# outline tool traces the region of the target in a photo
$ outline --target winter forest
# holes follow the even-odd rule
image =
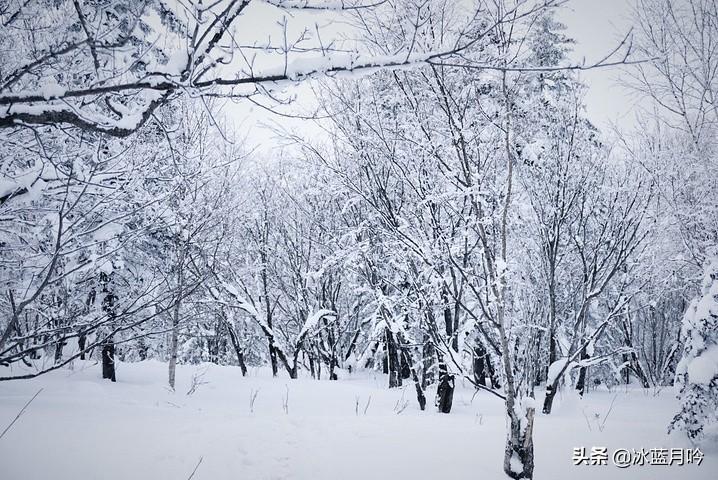
[[[0,0],[0,480],[131,479],[364,480],[413,479],[713,479],[718,473],[718,2],[710,0]]]

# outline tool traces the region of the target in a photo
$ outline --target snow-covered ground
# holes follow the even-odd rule
[[[505,479],[501,469],[504,435],[504,420],[501,401],[485,392],[475,394],[469,386],[458,385],[451,415],[418,411],[412,385],[393,390],[385,389],[386,377],[373,372],[343,373],[341,381],[272,379],[266,369],[252,370],[244,379],[238,368],[209,365],[178,367],[176,393],[166,389],[166,365],[155,361],[118,365],[117,384],[100,379],[100,367],[92,362],[76,363],[73,370],[60,370],[32,380],[0,383],[0,432],[12,421],[25,403],[40,389],[44,389],[0,441],[0,480],[115,480],[183,480],[191,477],[196,480],[262,480]],[[658,392],[621,388],[613,392],[593,391],[583,400],[562,393],[551,416],[537,415],[535,426],[536,479],[715,479],[718,472],[718,451],[708,451],[701,465],[669,466],[632,466],[622,470],[610,464],[603,466],[573,466],[572,456],[574,447],[607,447],[609,452],[620,449],[689,447],[683,438],[665,435],[666,425],[677,408],[671,388]],[[193,376],[204,373],[194,393],[188,396]],[[256,392],[253,409],[249,401]]]

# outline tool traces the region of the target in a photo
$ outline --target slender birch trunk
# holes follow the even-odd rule
[[[168,379],[170,388],[174,390],[175,386],[176,368],[178,348],[179,325],[181,304],[183,296],[184,280],[184,273],[185,247],[183,246],[179,253],[177,277],[177,294],[172,315],[172,325],[170,345],[170,352],[168,372]]]

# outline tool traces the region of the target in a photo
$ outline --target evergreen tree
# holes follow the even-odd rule
[[[685,343],[683,356],[677,367],[676,384],[681,405],[681,410],[674,418],[669,427],[669,431],[676,429],[684,430],[690,439],[697,443],[711,436],[716,437],[718,433],[718,256],[714,256],[706,267],[701,296],[692,301],[684,317],[681,334]]]

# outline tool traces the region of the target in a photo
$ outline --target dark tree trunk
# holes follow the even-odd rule
[[[435,382],[435,358],[434,345],[428,337],[424,340],[422,356],[423,354],[422,363],[422,382],[421,384],[424,389]]]
[[[294,352],[293,357],[293,362],[291,368],[290,370],[289,368],[289,374],[291,379],[298,379],[299,355],[302,350],[301,351],[301,346],[297,346]]]
[[[422,390],[418,377],[415,373],[414,380],[417,395],[417,399],[420,407],[420,410],[424,411],[426,407],[426,398],[423,389]]]
[[[277,356],[276,348],[274,344],[273,336],[269,338],[268,346],[273,377],[276,377],[278,373],[278,369]]]
[[[411,368],[408,363],[405,356],[403,354],[400,358],[401,370],[400,369],[401,377],[402,379],[406,379],[411,378],[412,374],[411,373]]]
[[[37,349],[38,348],[33,348],[30,353],[30,358],[34,360],[39,359],[40,355]],[[39,314],[35,315],[33,330],[37,330],[39,322]],[[33,337],[32,341],[31,342],[33,346],[37,346],[39,342],[37,337]]]
[[[356,347],[356,344],[359,338],[362,331],[361,328],[357,328],[357,329],[352,337],[352,340],[351,340],[348,348],[344,356],[344,361],[346,361],[350,358]]]
[[[501,385],[500,378],[494,367],[489,354],[485,355],[485,356],[485,361],[486,367],[489,377],[491,381],[491,385],[493,389],[500,389]]]
[[[543,383],[542,376],[543,378],[544,371],[541,367],[541,354],[542,348],[543,332],[539,330],[535,336],[531,352],[532,357],[531,358],[528,376],[530,388],[529,389],[531,398],[533,397],[535,388]]]
[[[218,363],[218,345],[216,337],[214,338],[207,338],[207,350],[209,361],[209,363],[216,364]]]
[[[632,369],[639,379],[643,388],[649,388],[650,384],[647,376],[644,371],[636,354],[631,352],[631,356],[633,360],[633,367]]]
[[[336,368],[338,365],[337,356],[333,345],[332,344],[330,356],[328,360],[329,374],[329,380],[334,381],[338,380],[338,376],[336,372]]]
[[[114,382],[116,381],[115,372],[115,364],[114,359],[115,351],[115,347],[114,343],[112,339],[108,339],[103,343],[102,352],[102,367],[103,379],[108,379]]]
[[[387,349],[387,369],[389,377],[389,388],[394,388],[402,385],[402,377],[400,373],[401,363],[400,364],[399,354],[395,339],[393,334],[389,328],[385,328],[385,333]]]
[[[584,395],[586,388],[586,379],[588,366],[581,366],[579,369],[579,374],[578,379],[576,385],[576,389],[579,393],[580,397]],[[585,348],[581,351],[580,360],[586,360],[590,358]]]
[[[290,364],[285,353],[280,349],[275,348],[275,354],[282,363],[284,367],[288,373],[291,379],[298,379],[298,361],[299,355],[302,351],[301,345],[297,345],[292,356],[293,362]]]
[[[80,360],[85,360],[86,352],[85,353],[86,340],[86,336],[84,333],[80,333],[78,337],[78,347],[80,351]]]
[[[633,350],[628,354],[623,354],[622,357],[624,364],[624,379],[626,384],[630,384],[630,373],[633,372],[639,380],[644,389],[650,386],[649,380],[634,349],[633,340],[634,335],[632,326],[630,316],[626,315],[621,324],[625,340],[625,346]],[[652,339],[653,345],[652,351],[656,352],[656,339],[654,335]],[[652,307],[650,310],[652,318],[655,314],[655,311]],[[664,339],[661,343],[664,343]]]
[[[625,383],[628,384],[630,383],[630,373],[633,372],[639,380],[643,388],[649,388],[650,384],[647,376],[645,373],[635,352],[633,352],[627,355],[623,355],[623,359],[626,366],[624,369],[625,377]]]
[[[264,300],[264,308],[266,326],[261,326],[268,340],[268,347],[273,377],[276,377],[278,373],[278,354],[277,349],[274,343],[274,335],[272,330],[273,326],[272,322],[273,310],[271,303],[269,291],[267,270],[266,265],[268,265],[267,250],[269,234],[269,224],[266,210],[264,213],[264,227],[261,233],[262,237],[262,248],[260,248],[260,259],[265,268],[261,269],[262,296]]]
[[[556,394],[557,388],[557,382],[548,385],[546,389],[542,412],[545,414],[550,414],[552,410],[552,405]]]
[[[247,376],[247,367],[245,361],[244,356],[242,351],[238,351],[237,354],[237,360],[243,376]]]
[[[358,368],[378,368],[378,365],[375,365],[375,357],[379,349],[380,343],[379,341],[374,341],[370,349],[370,354],[366,358],[364,365],[357,365]],[[386,366],[383,359],[382,361],[382,367]],[[383,373],[387,373],[387,370],[383,368]]]
[[[622,357],[623,361],[626,366],[623,370],[624,381],[626,385],[630,384],[630,373],[631,369],[629,368],[630,362],[629,358],[630,358],[627,354],[623,354]]]
[[[473,371],[474,381],[479,385],[486,386],[486,367],[485,365],[486,351],[483,346],[478,342],[474,348]]]
[[[232,324],[230,324],[228,320],[224,320],[228,323],[226,324],[231,343],[237,357],[238,364],[244,377],[247,373],[247,369],[242,349],[239,343],[239,340]]]
[[[61,362],[62,358],[63,350],[65,343],[64,341],[60,340],[55,344],[54,360],[55,364],[57,364]]]
[[[420,410],[424,411],[426,406],[426,398],[415,368],[411,368],[412,378],[414,382],[417,396],[417,400],[420,406]]]
[[[449,374],[446,366],[442,361],[439,365],[439,383],[437,389],[436,398],[435,402],[439,412],[444,413],[450,413],[452,407],[455,382],[454,375]]]
[[[329,380],[339,380],[335,370],[338,365],[338,362],[336,350],[336,337],[332,328],[327,319],[325,317],[323,320],[325,330],[327,333],[327,346],[330,353],[328,364],[329,368]],[[332,304],[331,307],[332,310],[336,311],[336,306]]]
[[[140,338],[138,342],[138,355],[140,360],[142,361],[147,360],[148,355],[148,350],[149,348],[144,338]]]
[[[316,374],[314,362],[313,358],[310,354],[308,357],[309,366],[310,370],[310,374],[312,378],[316,379]]]
[[[417,396],[417,400],[420,406],[420,410],[424,411],[426,406],[426,399],[423,388],[416,369],[414,360],[408,348],[402,348],[402,358],[410,372],[410,375],[414,383],[416,391]],[[403,339],[399,339],[403,342],[404,344]]]
[[[107,337],[102,343],[102,363],[103,379],[109,379],[113,382],[116,382],[115,371],[115,358],[114,360],[115,348],[113,337]],[[104,272],[100,272],[100,283],[103,285],[102,290],[105,294],[102,303],[102,310],[107,313],[109,318],[114,320],[115,316],[115,302],[116,298],[111,289],[111,275],[108,275]]]
[[[446,336],[450,341],[452,350],[458,351],[458,334],[457,329],[458,323],[449,305],[449,296],[445,286],[441,294],[442,301],[444,304],[443,314],[445,327]]]
[[[548,335],[549,349],[548,366],[545,368],[548,376],[548,369],[557,359],[557,353],[556,342],[553,330],[550,330]]]
[[[437,390],[437,397],[436,402],[439,412],[449,414],[452,408],[455,383],[454,375],[449,374],[443,371],[440,375],[439,384]]]

